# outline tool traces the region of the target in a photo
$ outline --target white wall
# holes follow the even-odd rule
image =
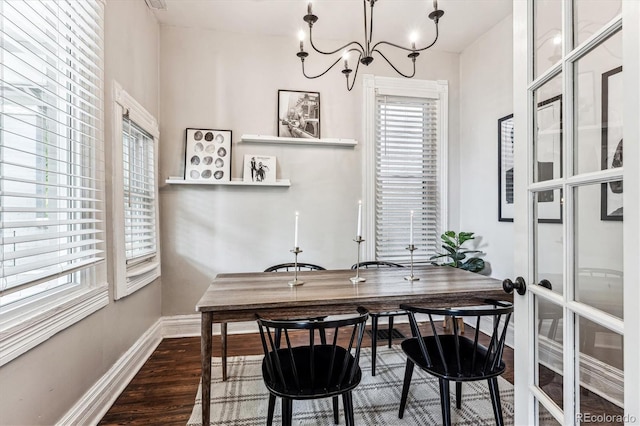
[[[295,55],[298,45],[294,38],[255,36],[165,26],[161,26],[161,110],[160,173],[161,179],[182,174],[184,169],[184,131],[189,127],[233,130],[232,177],[241,177],[243,154],[277,155],[277,177],[291,180],[291,188],[161,185],[161,226],[163,266],[163,315],[193,314],[195,305],[215,275],[224,272],[259,271],[273,264],[292,261],[294,211],[300,211],[300,260],[319,264],[327,268],[347,268],[356,261],[352,236],[356,226],[357,201],[361,198],[362,106],[361,76],[352,92],[347,92],[343,75],[336,69],[318,80],[307,80],[302,76],[299,59]],[[268,145],[238,143],[242,133],[276,135],[277,89],[316,91],[321,93],[321,137],[358,139],[357,148]],[[452,196],[450,223],[457,223],[459,95],[459,54],[428,52],[419,57],[418,79],[449,80],[450,100],[450,154],[449,179]],[[380,60],[362,72],[393,76],[393,72]],[[309,73],[319,70],[316,66],[327,63],[327,58],[312,56],[307,60]]]
[[[117,302],[112,302],[106,307],[0,368],[0,425],[51,425],[64,415],[73,405],[160,316],[160,297],[161,286],[159,280],[134,294]],[[158,116],[158,79],[159,25],[143,0],[125,1],[107,0],[105,12],[105,73],[106,85],[105,108],[105,138],[107,150],[107,193],[111,192],[109,147],[112,142],[111,80],[115,79],[151,113]],[[113,283],[111,273],[108,280]]]
[[[501,279],[513,276],[513,222],[498,222],[498,139],[497,122],[499,118],[513,113],[513,93],[512,16],[508,16],[463,51],[460,56],[460,148],[459,152],[460,206],[460,214],[459,231],[475,232],[477,248],[487,253],[483,258],[491,264],[491,276]]]

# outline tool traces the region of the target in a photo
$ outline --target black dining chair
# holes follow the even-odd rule
[[[395,311],[375,312],[370,312],[371,321],[372,325],[371,329],[372,361],[371,374],[375,377],[376,365],[377,340],[378,328],[378,321],[380,317],[388,317],[388,347],[391,348],[393,338],[392,334],[394,321],[394,317],[408,314],[406,311],[400,310],[393,310]],[[403,265],[385,261],[366,261],[364,262],[360,262],[360,268],[368,269],[373,268],[383,268],[404,267]],[[351,266],[351,269],[357,269],[358,265],[357,263]]]
[[[292,412],[293,400],[302,400],[332,398],[335,425],[339,423],[338,397],[342,396],[347,426],[354,424],[354,416],[352,392],[360,382],[362,376],[359,361],[362,340],[368,316],[367,310],[359,307],[357,315],[346,318],[330,319],[322,321],[310,320],[274,320],[258,318],[261,339],[265,355],[262,366],[263,379],[270,394],[268,408],[267,425],[272,426],[275,407],[276,397],[282,398],[282,425],[287,426],[292,424]],[[292,342],[295,331],[306,331],[308,335],[307,343],[296,347]],[[330,337],[330,342],[317,344],[317,336],[324,334]],[[348,346],[338,346],[338,334],[347,338]],[[280,334],[284,337],[282,345],[278,342]]]
[[[266,268],[263,272],[270,272],[291,271],[295,271],[296,263],[283,263]],[[306,263],[297,263],[298,271],[309,271],[326,270],[326,268],[314,264]]]
[[[449,381],[456,381],[456,408],[461,409],[462,382],[469,381],[487,380],[490,396],[497,425],[503,425],[503,419],[497,377],[505,371],[505,364],[502,359],[508,325],[513,311],[513,304],[506,302],[486,301],[489,305],[461,308],[426,308],[403,304],[399,306],[408,312],[413,337],[402,342],[402,348],[407,357],[407,361],[399,411],[399,418],[403,418],[414,365],[439,379],[442,419],[444,425],[451,425],[449,391]],[[433,316],[449,315],[454,317],[471,318],[475,317],[475,331],[473,339],[461,335],[456,321],[452,322],[453,334],[438,334]],[[480,344],[480,322],[483,317],[492,318],[492,329],[488,346]],[[428,315],[432,335],[422,336],[415,317],[415,313]]]
[[[220,325],[221,344],[222,354],[222,380],[227,381],[227,361],[226,357],[227,349],[227,323],[223,321]],[[283,263],[266,268],[263,272],[270,272],[293,271],[295,270],[295,263]],[[297,263],[298,271],[307,271],[326,270],[325,268],[314,264],[304,263]],[[316,319],[321,320],[318,316]]]

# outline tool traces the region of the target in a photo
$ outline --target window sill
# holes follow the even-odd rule
[[[4,365],[40,344],[56,334],[78,322],[109,304],[108,284],[105,283],[96,288],[79,290],[57,297],[45,304],[38,303],[37,309],[31,310],[11,320],[11,323],[3,323],[0,317],[0,366]]]

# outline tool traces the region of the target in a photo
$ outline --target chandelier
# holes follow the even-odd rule
[[[406,78],[411,78],[415,76],[416,69],[415,62],[420,53],[432,47],[438,39],[438,21],[444,15],[444,11],[438,9],[437,0],[433,0],[434,10],[427,16],[435,23],[435,36],[432,42],[424,47],[417,48],[415,36],[411,38],[411,47],[406,47],[386,41],[379,41],[373,44],[373,16],[374,6],[377,0],[363,0],[364,29],[365,35],[364,45],[357,41],[352,41],[332,51],[324,51],[317,48],[313,41],[312,34],[313,26],[319,19],[312,11],[312,2],[308,1],[307,14],[302,18],[309,25],[309,41],[314,51],[323,55],[333,55],[341,51],[344,64],[342,71],[346,78],[347,88],[351,92],[355,82],[360,64],[367,66],[374,61],[373,53],[377,54],[381,57],[400,75]],[[411,74],[406,74],[399,70],[380,50],[383,45],[409,52],[407,56],[411,60],[413,69]],[[310,54],[304,50],[304,32],[300,30],[300,50],[297,54],[301,61],[303,74],[307,79],[315,79],[324,75],[340,62],[340,56],[324,71],[316,75],[308,75],[305,70],[305,60]],[[357,56],[355,71],[350,67],[349,58],[351,52],[356,52]],[[367,3],[369,3],[369,11],[367,14]]]

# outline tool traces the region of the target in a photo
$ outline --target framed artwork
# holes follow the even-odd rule
[[[536,132],[535,146],[537,182],[549,180],[559,177],[562,173],[562,96],[557,96],[539,103],[536,118],[537,127]],[[499,196],[498,213],[498,220],[502,222],[513,222],[514,214],[514,127],[513,114],[498,119],[498,192]],[[537,193],[537,206],[538,223],[562,223],[562,205],[559,190],[550,190]]]
[[[266,183],[276,183],[276,156],[267,156],[250,154],[244,156],[243,182]]]
[[[514,129],[513,114],[498,119],[498,164],[499,200],[498,211],[499,215],[498,220],[502,222],[513,222],[514,214]]]
[[[185,157],[185,172],[184,176],[185,180],[191,181],[227,182],[231,180],[231,142],[232,134],[231,130],[200,129],[186,128],[186,134]]]
[[[313,92],[278,90],[278,137],[284,137],[303,138],[320,139],[320,94],[317,92]]]
[[[604,170],[623,166],[623,153],[622,122],[623,118],[622,103],[623,96],[622,75],[622,67],[620,66],[602,74],[602,96],[601,162],[601,169]],[[623,221],[623,181],[614,181],[601,184],[601,220]]]
[[[536,182],[541,182],[558,178],[562,176],[562,132],[563,128],[562,115],[562,97],[559,95],[538,103],[536,117],[536,131],[534,145],[536,160]],[[537,192],[537,214],[539,223],[562,223],[562,206],[560,189]]]

